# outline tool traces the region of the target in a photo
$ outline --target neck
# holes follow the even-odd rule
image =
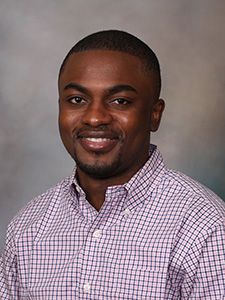
[[[86,194],[86,198],[93,207],[98,211],[99,211],[103,204],[105,199],[105,194],[108,187],[117,185],[121,185],[129,181],[130,179],[138,170],[128,172],[125,176],[118,176],[107,178],[102,179],[96,178],[94,178],[85,173],[77,167],[77,177],[79,184],[82,188]]]
[[[77,174],[78,180],[80,185],[84,191],[86,195],[86,198],[93,207],[98,211],[99,211],[103,204],[105,199],[105,195],[108,185],[104,180],[98,180],[91,178],[88,176],[81,176],[80,172],[78,170]]]
[[[143,158],[134,166],[127,170],[125,170],[119,174],[106,178],[101,178],[103,179],[96,178],[84,172],[77,166],[77,178],[80,185],[84,191],[86,195],[86,198],[93,207],[98,211],[99,211],[103,204],[105,199],[105,195],[107,188],[111,186],[120,185],[124,184],[130,180],[134,174],[136,174],[139,169],[143,166],[148,159],[148,153],[146,153],[146,155],[141,157]]]

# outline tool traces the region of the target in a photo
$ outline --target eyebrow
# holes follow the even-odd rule
[[[87,89],[83,86],[77,83],[72,82],[68,84],[64,87],[64,90],[73,89],[75,89],[82,93],[86,93],[86,94],[88,93],[88,89]]]
[[[121,84],[123,85],[116,85],[109,88],[108,91],[109,94],[114,94],[125,91],[131,91],[137,93],[137,90],[133,87],[129,85]]]
[[[127,91],[131,91],[137,93],[137,90],[133,87],[130,85],[124,84],[120,84],[111,87],[107,89],[107,93],[110,95],[112,95],[120,92]],[[74,89],[80,92],[85,94],[89,94],[89,93],[88,89],[81,85],[77,83],[73,82],[72,82],[68,84],[64,87],[64,90],[73,89]]]

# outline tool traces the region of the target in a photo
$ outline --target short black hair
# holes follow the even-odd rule
[[[127,53],[137,57],[142,61],[144,68],[148,71],[153,72],[156,78],[156,93],[158,98],[161,88],[161,76],[160,67],[158,59],[156,55],[150,47],[138,38],[131,34],[127,32],[119,30],[105,30],[90,34],[79,41],[72,47],[64,59],[61,65],[59,73],[59,78],[61,74],[68,59],[73,53],[82,52],[90,50],[104,50],[119,51]]]

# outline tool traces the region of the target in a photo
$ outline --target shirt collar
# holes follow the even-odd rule
[[[155,145],[151,144],[149,150],[149,158],[142,168],[126,183],[125,182],[124,186],[130,194],[131,193],[136,190],[144,190],[149,189],[147,190],[153,191],[158,184],[161,180],[162,175],[165,171],[165,167],[161,154]]]
[[[109,187],[107,190],[113,190],[124,189],[130,194],[136,193],[136,191],[145,193],[146,189],[151,192],[157,187],[161,180],[162,175],[165,173],[165,167],[162,156],[158,149],[156,145],[150,144],[149,153],[149,159],[139,171],[126,183],[122,185]],[[76,175],[76,167],[75,167],[72,174],[69,179],[69,186],[74,189],[78,197],[85,194],[83,190],[80,186],[77,180]]]

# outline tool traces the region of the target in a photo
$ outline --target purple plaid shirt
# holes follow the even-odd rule
[[[224,299],[225,291],[225,225],[224,221],[225,211],[223,202],[212,192],[181,173],[166,169],[157,147],[151,146],[151,157],[139,172],[125,185],[109,187],[106,192],[105,201],[99,213],[88,203],[82,190],[74,179],[75,173],[47,192],[31,201],[13,220],[9,226],[5,251],[1,262],[0,299],[36,299],[40,300],[59,299],[167,299],[216,299]]]

